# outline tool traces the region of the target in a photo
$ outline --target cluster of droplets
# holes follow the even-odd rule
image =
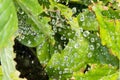
[[[38,36],[39,33],[33,30],[33,26],[29,23],[27,23],[28,16],[27,15],[22,9],[18,7],[17,11],[18,19],[18,25],[19,29],[18,30],[18,34],[19,34],[17,38],[19,41],[23,40],[27,37],[25,36]],[[28,40],[28,44],[31,44],[31,42],[32,41]],[[36,40],[36,38],[33,39]]]

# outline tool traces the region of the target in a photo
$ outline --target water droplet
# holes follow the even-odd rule
[[[91,58],[92,57],[92,53],[90,51],[88,54],[88,58]]]
[[[85,19],[83,13],[80,18],[80,21],[84,21]]]
[[[60,70],[60,67],[56,68],[59,70]]]
[[[73,76],[69,79],[71,80],[75,80],[75,77]]]
[[[67,61],[68,60],[68,56],[64,56],[64,60]]]
[[[83,37],[80,37],[80,41],[83,41]]]
[[[83,32],[83,28],[80,28],[80,32]]]
[[[83,34],[84,38],[85,37],[89,36],[90,32],[88,31],[84,31]]]
[[[79,48],[79,44],[77,42],[74,46],[74,48]]]
[[[34,62],[32,59],[31,63],[33,64]]]
[[[62,73],[62,71],[59,71],[60,76]]]
[[[55,25],[55,19],[52,19],[52,24]]]
[[[100,43],[95,44],[97,45],[97,49],[98,48],[100,47]]]
[[[31,55],[29,55],[29,58],[31,58]]]
[[[64,74],[69,72],[69,68],[64,68],[63,74],[64,72]]]
[[[87,10],[86,9],[82,9],[82,12],[86,12]]]
[[[60,27],[58,30],[59,32],[63,30],[61,29]]]
[[[72,33],[67,33],[68,36],[72,35],[70,34]]]
[[[74,53],[74,54],[75,59],[78,55],[77,53]]]
[[[59,79],[60,80],[61,80],[62,76],[60,74]]]
[[[61,36],[61,40],[64,40],[64,38],[65,37]]]
[[[56,2],[60,2],[60,0],[55,0]]]
[[[74,15],[77,11],[76,7],[73,7],[72,10],[72,11]]]
[[[53,31],[56,33],[57,33],[57,29],[54,25],[53,27]]]
[[[95,39],[93,38],[90,39],[91,42],[95,42]]]
[[[20,8],[17,9],[19,14],[24,14],[24,11]]]
[[[94,50],[94,45],[91,45],[89,46],[90,50]]]
[[[28,40],[28,44],[31,44],[31,42],[32,41]]]

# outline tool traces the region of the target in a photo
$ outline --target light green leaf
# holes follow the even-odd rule
[[[73,75],[73,76],[75,79],[76,80],[103,80],[100,78],[106,77],[104,76],[108,76],[115,73],[116,72],[116,68],[112,66],[106,65],[93,64],[92,66],[91,64],[91,67],[88,72],[84,73],[79,71],[80,72],[75,72]],[[112,79],[115,80],[117,79]],[[110,77],[109,79],[111,79]],[[106,78],[106,80],[107,80],[107,79]]]
[[[16,64],[14,60],[15,54],[13,52],[13,42],[15,41],[10,39],[8,45],[0,51],[0,55],[2,67],[3,75],[3,80],[23,80],[25,79],[20,79],[19,76],[20,73],[16,70],[15,66]]]
[[[0,49],[6,46],[8,42],[8,38],[9,40],[16,31],[17,29],[17,18],[15,10],[13,3],[13,1],[9,0],[3,0],[1,1],[0,2]]]
[[[0,1],[0,58],[2,69],[3,78],[1,79],[0,80],[23,80],[19,78],[19,74],[18,73],[20,73],[16,70],[15,65],[14,59],[15,55],[13,52],[13,48],[14,36],[17,29],[17,23],[18,25],[17,17],[13,2],[12,0],[4,0]],[[0,70],[0,79],[1,77],[1,68]],[[16,73],[17,72],[17,75]]]
[[[119,72],[115,72],[117,73],[114,73],[110,75],[102,77],[100,80],[109,80],[107,79],[112,80],[119,80],[120,79]]]
[[[103,9],[101,5],[99,4],[97,4],[93,6],[93,9],[96,15],[98,22],[100,26],[100,37],[102,41],[102,44],[107,46],[108,47],[110,52],[114,55],[118,57],[120,60],[120,44],[119,46],[120,42],[120,36],[119,32],[120,34],[120,29],[119,24],[120,26],[120,21],[118,20],[114,20],[104,17],[101,13],[101,12]]]

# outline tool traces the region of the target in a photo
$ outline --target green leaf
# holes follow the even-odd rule
[[[79,71],[80,72],[75,72],[73,75],[73,76],[75,79],[76,80],[82,80],[80,79],[85,80],[104,80],[100,78],[102,78],[106,76],[108,76],[114,74],[116,72],[116,68],[112,66],[106,65],[93,64],[92,66],[91,64],[91,69],[87,72],[85,74]],[[112,79],[115,80],[117,79]],[[110,79],[110,78],[109,77],[109,79]]]
[[[37,56],[40,62],[43,66],[46,66],[51,57],[54,52],[54,49],[53,44],[52,46],[49,42],[49,40],[47,40],[45,41],[38,46],[37,49]]]
[[[1,0],[3,1],[0,1],[0,7],[1,5],[0,10],[0,49],[6,46],[8,42],[8,39],[10,39],[14,33],[15,33],[17,29],[17,23],[18,25],[17,21],[17,18],[15,9],[13,3],[13,1],[9,0],[5,1]]]
[[[24,0],[26,1],[22,0],[22,1],[17,0],[18,5],[22,8],[22,9],[28,16],[28,17],[32,19],[32,21],[38,26],[36,26],[40,31],[42,33],[46,36],[50,37],[51,34],[49,30],[48,26],[46,26],[48,27],[44,26],[44,24],[42,24],[39,20],[38,15],[39,17],[39,14],[43,12],[43,8],[42,10],[41,7],[38,2],[38,0],[32,1],[34,0]],[[36,6],[35,7],[35,5],[36,5]],[[39,5],[39,6],[38,7],[38,5]],[[48,34],[48,32],[49,32],[49,33]]]
[[[62,54],[56,53],[54,53],[46,68],[48,75],[51,77],[58,79],[61,77],[61,79],[66,79],[70,77],[71,77],[72,72],[75,71],[79,70],[81,67],[85,66],[85,63],[87,59],[86,55],[88,51],[87,49],[88,47],[88,43],[83,39],[84,40],[80,40],[80,37],[83,37],[79,35],[81,34],[77,34],[80,36],[78,37],[73,40],[71,39],[66,47],[61,53]]]
[[[110,9],[108,10],[103,10],[102,12],[103,16],[105,16],[111,19],[120,19],[119,12],[120,14],[120,10],[116,10]]]
[[[29,18],[27,16],[23,11],[24,14],[21,15],[20,12],[20,10],[18,11],[19,15],[18,13],[19,17],[18,15],[19,21],[19,31],[18,29],[19,34],[17,38],[21,43],[27,46],[32,47],[36,47],[37,46],[45,40],[44,34],[39,31],[40,30],[36,28],[36,24]]]
[[[25,80],[20,78],[19,79],[19,75],[20,73],[16,70],[15,65],[15,61],[14,60],[15,54],[13,52],[13,44],[14,40],[9,40],[9,42],[5,48],[1,49],[0,54],[1,61],[3,73],[3,80]]]
[[[95,14],[91,11],[90,11],[87,9],[85,9],[84,12],[80,13],[78,17],[78,22],[80,26],[81,27],[85,30],[87,30],[98,31],[98,23],[95,17]]]
[[[49,8],[50,3],[49,0],[39,0],[37,1],[41,4],[39,5],[43,5],[43,8],[46,8],[44,7]]]
[[[13,48],[14,36],[17,29],[18,21],[17,22],[17,17],[13,2],[14,1],[9,0],[5,1],[6,0],[2,1],[4,0],[0,1],[0,24],[1,22],[0,27],[0,58],[2,69],[2,74],[1,75],[1,70],[1,66],[0,68],[0,78],[1,78],[1,76],[2,75],[3,75],[3,78],[1,79],[0,80],[21,80],[23,80],[19,78],[19,76],[18,72],[15,67],[15,63],[14,60],[15,54],[13,52]],[[16,73],[17,71],[17,75]]]
[[[109,50],[112,54],[116,56],[120,59],[120,44],[119,46],[120,42],[120,37],[119,32],[120,34],[120,29],[119,24],[120,26],[120,21],[118,20],[112,20],[111,18],[111,20],[107,18],[106,18],[101,14],[102,8],[103,7],[99,4],[96,5],[95,6],[94,4],[93,9],[96,15],[98,22],[100,26],[100,37],[103,45],[105,45],[111,50]]]
[[[114,73],[110,75],[102,77],[101,80],[109,80],[107,79],[112,80],[119,80],[119,76],[120,78],[119,73],[120,72],[115,72],[117,73]]]
[[[38,0],[34,1],[30,0],[22,1],[17,0],[17,4],[21,7],[19,8],[22,8],[23,12],[25,12],[25,14],[29,17],[24,20],[26,21],[22,20],[24,22],[25,22],[26,25],[24,25],[25,27],[29,28],[29,24],[30,25],[32,29],[31,30],[36,33],[36,35],[32,35],[32,33],[26,34],[21,37],[25,36],[23,37],[25,37],[22,41],[21,39],[21,43],[22,43],[27,46],[32,47],[33,47],[37,46],[45,40],[45,38],[47,38],[51,39],[51,42],[55,40],[53,39],[52,34],[51,27],[48,23],[50,19],[46,17],[44,17],[40,15],[43,11],[42,6],[39,5]],[[30,31],[28,29],[26,33]],[[23,31],[23,35],[24,33],[26,31]],[[25,28],[23,26],[21,27]],[[37,6],[32,6],[35,5]]]
[[[111,64],[113,66],[119,67],[119,59],[115,56],[111,54],[110,53],[107,47],[102,45],[101,42],[100,38],[97,36],[96,32],[92,33],[91,31],[88,37],[86,37],[89,43],[89,50],[88,54],[87,54],[89,59],[88,60],[89,63],[93,63],[94,65],[94,63],[103,64]]]

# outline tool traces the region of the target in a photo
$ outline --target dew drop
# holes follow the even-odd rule
[[[80,18],[80,21],[84,21],[84,18],[85,20],[83,13]]]
[[[61,40],[64,40],[64,38],[65,37],[61,36]]]
[[[83,32],[83,28],[80,28],[80,32]]]
[[[62,73],[62,71],[59,71],[60,76]]]
[[[85,37],[89,36],[90,32],[88,31],[84,31],[83,34],[84,38]]]
[[[77,57],[79,55],[76,53],[74,53],[74,57]]]
[[[94,50],[94,46],[92,45],[89,46],[90,50]]]
[[[70,34],[72,33],[67,33],[68,36],[72,35]]]
[[[91,42],[95,42],[95,39],[93,38],[90,39]]]
[[[63,74],[64,72],[64,74],[69,72],[69,68],[65,68]]]
[[[75,14],[77,12],[76,7],[73,7],[72,10],[73,14]]]
[[[32,59],[31,63],[33,64],[34,62]]]
[[[28,40],[28,44],[31,44],[31,42],[32,41]]]
[[[97,49],[98,48],[100,47],[100,43],[95,44],[97,45]]]
[[[63,30],[61,29],[60,27],[58,30],[59,32]]]
[[[74,48],[79,48],[79,44],[77,42],[74,46]]]
[[[55,25],[55,19],[52,19],[52,24]]]
[[[67,61],[68,60],[68,56],[64,56],[64,60]]]
[[[88,54],[88,58],[91,58],[92,57],[92,53],[90,51]]]

